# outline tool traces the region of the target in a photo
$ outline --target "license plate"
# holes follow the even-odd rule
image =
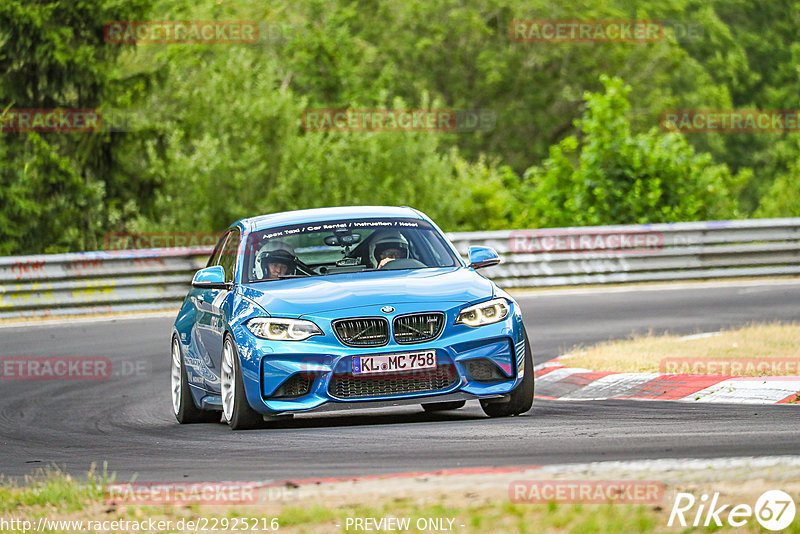
[[[437,367],[435,350],[426,350],[424,351],[380,355],[358,356],[353,356],[353,374],[359,374],[397,372],[433,368]]]

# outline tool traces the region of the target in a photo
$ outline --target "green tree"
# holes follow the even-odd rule
[[[686,41],[682,46],[691,58],[701,64],[713,83],[724,86],[730,94],[730,104],[723,108],[747,108],[771,110],[785,110],[800,109],[800,74],[797,69],[800,55],[800,3],[795,0],[775,2],[761,2],[754,0],[692,0],[686,3],[684,17],[705,29],[702,38]],[[716,160],[728,163],[733,172],[748,168],[753,170],[753,178],[745,184],[740,194],[740,208],[743,216],[750,216],[758,205],[760,196],[764,195],[779,175],[785,174],[800,154],[797,133],[760,133],[692,134],[687,137],[696,148],[710,151]]]
[[[790,164],[788,171],[778,176],[771,185],[766,194],[761,197],[759,206],[754,215],[758,217],[770,218],[775,217],[800,217],[800,172],[800,155],[796,160]],[[800,145],[797,152],[800,153]]]
[[[297,21],[287,45],[278,51],[291,75],[290,87],[308,98],[311,106],[347,106],[356,101],[379,106],[386,94],[400,97],[416,108],[425,93],[449,107],[460,109],[488,109],[497,113],[497,125],[493,129],[449,136],[445,141],[473,162],[483,154],[503,161],[518,173],[547,156],[549,147],[575,131],[573,122],[583,114],[583,91],[602,89],[597,77],[601,72],[619,76],[632,85],[633,129],[646,130],[656,124],[663,108],[728,107],[728,91],[709,76],[702,64],[691,57],[672,37],[650,44],[604,43],[568,43],[534,44],[513,42],[509,37],[509,25],[516,19],[604,19],[649,18],[658,9],[658,16],[677,16],[686,2],[682,0],[668,11],[655,2],[644,2],[638,12],[601,0],[559,4],[542,0],[486,0],[466,3],[456,0],[436,2],[395,2],[310,0],[285,7],[285,18]]]
[[[601,76],[606,93],[586,93],[587,111],[577,124],[582,137],[569,136],[551,149],[550,157],[540,165],[526,170],[529,208],[517,222],[517,226],[563,226],[670,222],[737,217],[735,189],[747,178],[746,174],[732,176],[725,165],[714,165],[709,154],[697,154],[680,134],[664,134],[654,128],[646,133],[632,135],[626,114],[629,110],[627,95],[631,90],[620,79]]]
[[[448,229],[506,228],[511,220],[513,198],[495,165],[482,160],[473,163],[461,157],[457,148],[445,146],[443,132],[305,132],[301,126],[302,114],[311,106],[307,98],[292,91],[286,81],[286,72],[272,45],[227,47],[224,51],[210,46],[171,47],[139,60],[163,63],[169,82],[151,93],[142,112],[153,120],[150,127],[158,132],[147,144],[144,166],[152,181],[164,184],[156,194],[154,215],[128,222],[122,230],[220,230],[237,219],[263,213],[335,205],[393,204],[413,206],[427,213]],[[390,108],[408,108],[404,100],[397,98],[382,104]],[[424,107],[441,107],[437,102],[423,102]],[[233,98],[220,99],[219,95],[237,95]],[[355,101],[353,107],[367,107]]]
[[[758,214],[791,212],[788,202],[800,152],[796,134],[664,134],[655,129],[663,109],[750,107],[780,109],[800,108],[798,1],[765,4],[750,0],[621,0],[555,4],[541,0],[414,1],[336,0],[195,3],[188,0],[8,1],[0,3],[0,104],[4,107],[94,107],[137,110],[136,127],[90,134],[6,133],[0,137],[0,252],[11,253],[97,248],[103,231],[218,230],[240,217],[272,211],[335,204],[411,204],[429,213],[448,230],[696,219],[749,215],[764,194]],[[380,133],[304,132],[299,123],[304,109],[323,107],[365,108],[398,106],[493,110],[498,116],[494,129],[465,133]],[[702,26],[701,38],[675,38],[670,31],[656,43],[519,44],[509,39],[509,24],[516,19],[654,19]],[[264,33],[259,43],[240,45],[107,45],[101,35],[106,21],[142,18],[157,20],[258,20]],[[627,90],[599,80],[602,73],[627,81]]]
[[[119,148],[125,141],[125,135],[107,130],[94,133],[34,133],[6,132],[2,134],[4,164],[0,170],[0,186],[4,200],[0,230],[0,251],[19,253],[98,248],[100,235],[116,204],[148,198],[153,185],[120,173]],[[116,78],[115,61],[122,48],[106,44],[103,39],[103,24],[112,20],[139,18],[146,12],[148,0],[138,0],[122,3],[112,0],[101,2],[55,0],[39,2],[7,0],[0,2],[0,103],[2,109],[99,108],[111,105],[134,92],[130,85],[138,78],[128,75],[126,79]]]

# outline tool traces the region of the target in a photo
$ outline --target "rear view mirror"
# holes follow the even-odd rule
[[[361,235],[357,233],[345,233],[338,229],[335,234],[324,237],[324,243],[329,246],[337,246],[348,247],[353,245],[359,243],[361,239]]]
[[[353,233],[349,235],[341,236],[339,238],[340,243],[345,246],[350,246],[359,242],[361,237],[360,234]]]

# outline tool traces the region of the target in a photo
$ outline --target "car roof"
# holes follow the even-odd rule
[[[355,218],[390,218],[394,217],[426,219],[421,213],[411,207],[383,206],[341,206],[309,209],[281,212],[253,217],[240,220],[232,226],[240,225],[251,231],[280,226],[296,224]]]

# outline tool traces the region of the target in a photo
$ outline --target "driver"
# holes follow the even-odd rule
[[[379,269],[384,267],[388,262],[398,259],[403,259],[408,258],[409,254],[408,240],[399,232],[394,230],[382,232],[372,242],[373,256],[375,263]]]
[[[293,274],[296,266],[296,257],[294,253],[294,249],[289,245],[281,241],[269,242],[260,252],[258,258],[258,262],[262,272],[262,279],[273,280],[288,274]]]

